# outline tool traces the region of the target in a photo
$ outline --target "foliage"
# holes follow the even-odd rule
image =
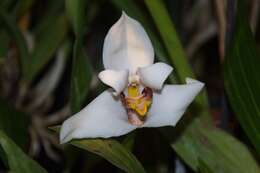
[[[233,40],[229,49],[226,59],[224,67],[225,81],[226,88],[230,101],[230,103],[240,123],[258,152],[260,154],[260,125],[260,99],[259,95],[260,87],[259,77],[260,71],[259,67],[260,61],[257,50],[257,47],[252,34],[242,5],[240,3],[239,9],[240,13],[237,13],[236,29]],[[246,42],[247,46],[244,46]]]
[[[33,173],[47,173],[47,171],[41,167],[39,165],[36,161],[33,160],[24,153],[23,152],[18,146],[1,131],[0,132],[0,144],[4,152],[1,152],[1,158],[3,158],[7,160],[8,166],[11,172],[24,173],[24,172]]]
[[[222,102],[219,121],[227,117],[227,124],[225,130],[216,125],[212,117],[216,100],[212,91],[218,86],[211,86],[209,82],[223,83],[222,70],[216,80],[208,68],[222,69],[222,64],[214,62],[219,61],[221,53],[216,52],[216,36],[221,43],[221,17],[219,17],[219,1],[199,3],[200,1],[191,4],[186,1],[146,0],[142,1],[126,0],[97,1],[75,0],[36,1],[32,0],[17,1],[13,0],[1,0],[0,5],[0,161],[0,171],[5,170],[12,172],[48,172],[57,167],[52,165],[56,163],[62,164],[61,158],[66,155],[66,165],[55,172],[93,172],[93,170],[115,172],[116,168],[129,173],[159,172],[170,172],[174,167],[172,160],[179,158],[185,167],[194,172],[205,173],[259,173],[260,135],[260,90],[258,45],[250,29],[245,8],[249,7],[253,1],[244,4],[244,0],[237,0],[237,9],[233,0],[223,5],[223,10],[229,14],[225,20],[228,28],[235,29],[233,33],[226,32],[226,41],[232,35],[231,42],[225,46],[227,51],[223,65],[223,72],[226,96],[222,88],[217,102]],[[201,93],[175,128],[162,128],[158,130],[160,135],[154,137],[157,142],[154,146],[151,138],[147,139],[143,129],[125,136],[111,139],[91,139],[73,140],[67,146],[60,145],[57,137],[47,128],[61,123],[68,117],[80,111],[87,104],[105,87],[98,82],[97,73],[102,70],[101,59],[101,54],[104,36],[113,23],[119,18],[122,10],[142,24],[150,37],[155,50],[156,60],[165,62],[174,66],[174,74],[169,79],[169,83],[183,83],[186,77],[193,77],[197,76],[206,81],[206,89]],[[197,46],[196,54],[188,55],[189,43],[194,50]],[[186,6],[190,11],[181,12],[178,8],[185,10]],[[159,149],[160,156],[152,156]],[[115,167],[110,168],[104,160],[110,163]],[[215,32],[214,38],[206,35]],[[72,146],[73,154],[66,148]],[[209,63],[214,59],[213,68]],[[211,24],[216,27],[211,30]],[[65,45],[66,49],[59,49]],[[226,100],[228,105],[223,105]]]

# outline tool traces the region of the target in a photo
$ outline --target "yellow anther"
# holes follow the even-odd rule
[[[139,85],[135,83],[133,83],[129,85],[127,91],[126,103],[126,107],[135,111],[139,116],[143,117],[147,114],[148,110],[148,107],[151,105],[152,101],[152,97],[147,97],[144,93],[140,93],[139,89]]]

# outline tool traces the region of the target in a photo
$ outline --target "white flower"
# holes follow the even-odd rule
[[[123,13],[121,17],[112,27],[105,38],[103,52],[103,61],[105,70],[99,73],[99,77],[102,82],[113,88],[105,91],[101,94],[77,114],[71,117],[64,122],[61,128],[60,139],[61,143],[65,143],[75,138],[106,138],[123,135],[137,128],[148,127],[175,126],[185,111],[188,106],[205,84],[187,77],[185,85],[162,85],[172,70],[172,67],[164,63],[157,63],[153,64],[154,60],[154,51],[150,39],[140,24],[135,20]]]

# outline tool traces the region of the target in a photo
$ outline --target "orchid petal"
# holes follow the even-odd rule
[[[98,76],[103,83],[111,87],[115,90],[117,95],[121,93],[126,87],[128,83],[128,71],[126,70],[122,70],[118,71],[114,70],[103,70],[105,71],[100,72]]]
[[[162,93],[154,93],[152,106],[151,107],[149,111],[147,119],[144,125],[144,127],[152,127],[171,126],[175,126],[176,124],[184,113],[189,104],[190,104],[203,87],[204,85],[203,83],[193,79],[187,78],[186,81],[187,84],[183,85],[165,85],[161,92]]]
[[[153,89],[160,90],[162,87],[164,83],[164,82],[172,71],[173,69],[170,65],[163,63],[156,63],[152,65],[147,67],[139,68],[138,72],[140,77],[141,82],[146,86],[151,88]]]
[[[103,61],[105,69],[122,70],[128,69],[131,73],[135,73],[138,67],[144,67],[152,64],[154,60],[154,52],[153,47],[150,40],[148,36],[143,28],[140,23],[133,19],[128,16],[123,12],[121,18],[112,26],[107,35],[104,42],[103,51]]]
[[[101,94],[82,110],[78,113],[68,119],[63,123],[61,128],[60,139],[61,143],[67,142],[73,139],[88,138],[96,138],[100,137],[102,138],[106,138],[123,135],[137,128],[129,123],[128,122],[126,112],[122,105],[120,101],[113,97],[112,91],[107,90]]]

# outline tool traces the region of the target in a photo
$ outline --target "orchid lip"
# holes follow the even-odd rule
[[[135,82],[133,82],[129,84],[127,88],[126,94],[123,93],[123,91],[120,95],[121,102],[125,109],[128,117],[128,122],[133,125],[140,126],[144,124],[147,115],[152,102],[153,90],[148,87],[146,87],[142,88],[140,84]]]

